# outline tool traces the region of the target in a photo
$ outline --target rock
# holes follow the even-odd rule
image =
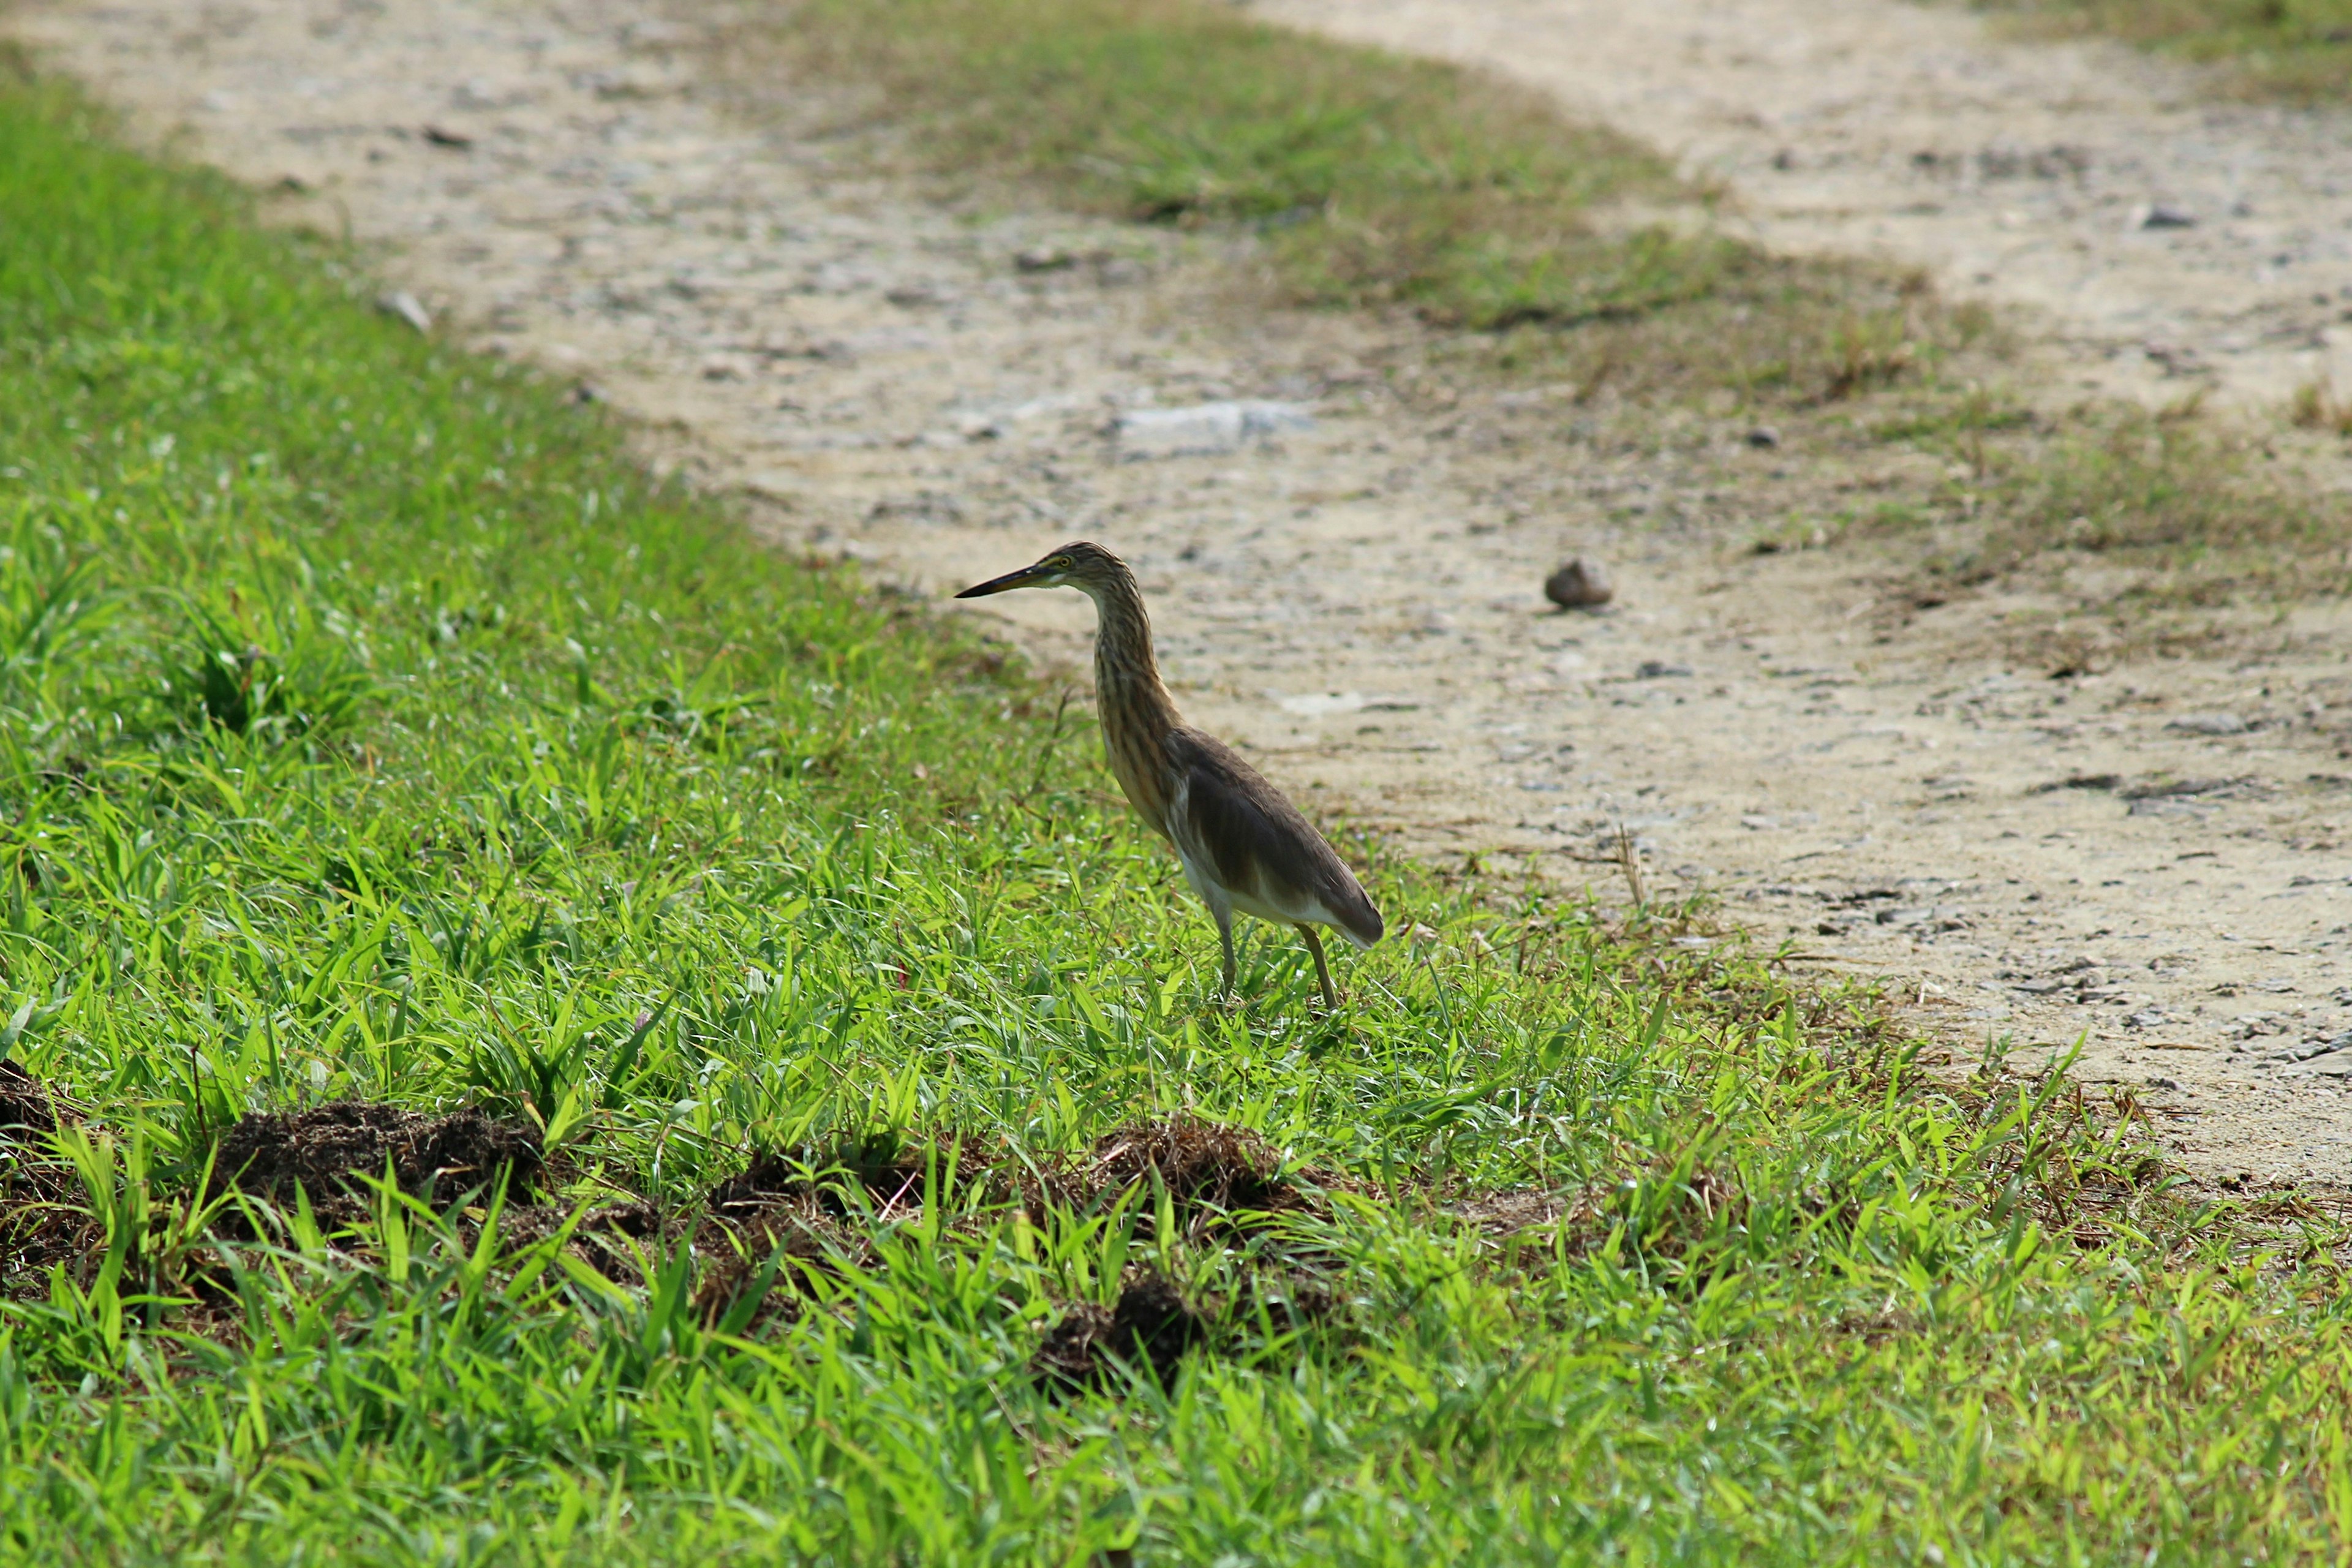
[[[1213,455],[1232,452],[1250,442],[1265,440],[1282,431],[1312,428],[1312,416],[1299,405],[1264,401],[1225,401],[1178,408],[1133,410],[1118,418],[1114,429],[1122,455],[1136,458],[1161,458],[1190,455]]]
[[[2196,226],[2198,220],[2194,215],[2177,205],[2162,203],[2150,203],[2136,207],[2131,215],[2130,227],[2136,230],[2179,229]]]
[[[1613,595],[1613,585],[1605,568],[1599,562],[1578,556],[1568,561],[1545,580],[1544,595],[1552,603],[1564,608],[1592,607],[1609,603]]]
[[[1780,444],[1781,437],[1775,427],[1769,426],[1759,426],[1747,432],[1745,440],[1749,447],[1761,449],[1777,448]]]
[[[1637,679],[1649,679],[1691,677],[1695,672],[1690,665],[1654,660],[1645,660],[1638,667],[1635,673]]]
[[[467,133],[436,123],[428,123],[423,127],[423,134],[426,142],[434,145],[455,150],[469,149],[474,143],[474,137]]]
[[[1034,274],[1066,270],[1075,268],[1079,258],[1075,253],[1059,247],[1039,247],[1020,251],[1013,258],[1016,269],[1024,273]]]
[[[2168,723],[2166,729],[2172,731],[2215,737],[2241,735],[2248,732],[2254,727],[2240,715],[2225,712],[2185,715]]]
[[[433,324],[432,316],[414,294],[404,290],[392,290],[378,296],[374,303],[378,310],[404,321],[421,333],[430,332]]]

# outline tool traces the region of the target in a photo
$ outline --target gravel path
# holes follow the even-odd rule
[[[1036,214],[971,220],[841,165],[838,138],[739,115],[697,73],[693,30],[612,0],[293,0],[272,7],[33,0],[6,25],[127,110],[134,131],[277,191],[285,219],[350,228],[458,340],[560,369],[643,422],[650,447],[709,484],[757,495],[779,541],[851,553],[929,593],[996,573],[1073,535],[1098,538],[1138,563],[1182,700],[1311,804],[1382,827],[1424,855],[1476,854],[1619,895],[1610,837],[1624,823],[1665,890],[1714,889],[1739,922],[1900,986],[1922,1023],[1965,1047],[1999,1036],[2033,1058],[2085,1036],[2081,1077],[2129,1087],[2191,1166],[2216,1177],[2352,1179],[2352,1049],[2312,1056],[2352,1026],[2341,963],[2352,921],[2352,646],[2342,614],[2302,611],[2225,662],[2179,660],[2068,680],[1999,663],[2000,620],[2032,605],[1996,595],[1890,617],[1881,563],[1843,551],[1753,553],[1756,531],[1919,476],[1920,458],[1762,449],[1687,414],[1644,447],[1607,442],[1541,392],[1464,392],[1364,323],[1258,314],[1176,243]],[[2054,175],[1992,174],[1990,137],[1883,130],[1836,93],[1921,80],[1971,84],[1970,126],[2011,125],[2024,147],[2156,148],[2193,122],[2295,129],[2290,116],[2146,105],[2141,135],[2116,88],[2099,138],[2046,135],[2032,56],[1977,72],[1963,21],[1861,0],[1786,6],[1657,0],[1643,7],[1350,0],[1347,27],[1476,54],[1496,18],[1521,27],[1515,65],[1576,70],[1630,127],[1729,165],[1769,239],[1836,245],[1894,234],[1893,192],[1916,183],[1949,205],[2009,201],[2115,251],[2178,262],[2119,271],[2066,330],[2095,347],[2160,323],[2248,384],[2304,374],[2221,341],[2256,316],[2196,282],[2208,243],[2241,231],[2203,185],[2124,182],[2115,152]],[[1074,595],[987,601],[1032,649],[1081,668],[1088,612]],[[1616,564],[1619,607],[1601,615],[1549,614],[1536,584],[1575,549]],[[1261,435],[1140,431],[1124,416],[1228,398],[1275,402]],[[2137,192],[2212,212],[2196,229],[2126,233],[2105,208]],[[1767,78],[1811,94],[1737,137],[1735,85]],[[1768,201],[1781,151],[1826,217]],[[2096,350],[2083,377],[2147,374],[2147,358]],[[2217,163],[2284,186],[2296,165],[2281,141],[2266,163]],[[1904,161],[1929,148],[1958,159],[1948,176]],[[1664,89],[1696,58],[1687,103]],[[2099,79],[2079,54],[2047,68]],[[1581,56],[1557,43],[1583,17]]]

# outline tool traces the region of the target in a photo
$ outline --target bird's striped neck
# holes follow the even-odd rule
[[[1111,766],[1131,803],[1159,831],[1169,832],[1165,816],[1171,804],[1166,759],[1168,738],[1183,722],[1158,672],[1148,616],[1139,590],[1123,565],[1108,580],[1082,584],[1097,605],[1096,680],[1097,707]]]
[[[1087,585],[1097,609],[1096,667],[1098,699],[1107,715],[1114,711],[1160,733],[1181,723],[1158,671],[1148,614],[1139,591],[1130,574],[1122,569],[1111,580]]]

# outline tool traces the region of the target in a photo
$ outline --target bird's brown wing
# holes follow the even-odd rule
[[[1316,905],[1359,945],[1370,946],[1383,935],[1384,921],[1348,868],[1323,837],[1279,792],[1234,752],[1212,737],[1184,727],[1170,736],[1171,758],[1181,781],[1181,821],[1171,825],[1191,844],[1184,847],[1211,866],[1226,888],[1275,910],[1304,911]]]

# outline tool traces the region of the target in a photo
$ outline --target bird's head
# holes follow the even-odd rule
[[[1073,586],[1092,595],[1129,578],[1128,569],[1119,558],[1097,544],[1078,541],[1055,549],[1033,564],[969,587],[954,595],[960,599],[985,596],[1020,588]]]

